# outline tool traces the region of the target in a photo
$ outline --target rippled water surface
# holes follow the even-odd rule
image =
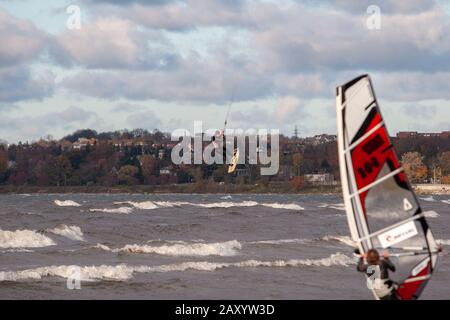
[[[371,299],[372,295],[366,287],[364,277],[357,273],[341,198],[335,195],[139,195],[73,194],[69,195],[0,195],[0,298],[41,299],[242,299]],[[420,199],[436,238],[449,250],[450,242],[450,196],[425,196]],[[424,299],[450,299],[450,258],[445,255],[440,258],[438,269],[423,295]],[[69,290],[76,282],[71,280],[80,275],[80,290]]]

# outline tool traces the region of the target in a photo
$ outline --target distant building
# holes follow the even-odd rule
[[[162,175],[174,175],[173,170],[172,172],[172,168],[168,167],[163,167],[165,168],[161,168],[159,171],[159,174]]]
[[[450,131],[444,131],[440,133],[420,133],[416,131],[402,131],[397,133],[397,137],[398,139],[402,139],[416,137],[435,137],[446,138],[450,137]]]
[[[402,132],[398,132],[397,134],[397,138],[401,139],[406,138],[414,137],[418,135],[418,132],[416,131],[406,131]]]
[[[78,138],[78,140],[72,144],[72,149],[77,150],[81,150],[85,149],[88,145],[90,146],[95,145],[97,140],[94,138],[89,139],[85,138]]]
[[[164,149],[160,149],[158,152],[158,157],[160,160],[164,159],[164,158],[166,154],[166,150]]]
[[[334,184],[334,177],[332,174],[328,173],[319,173],[317,174],[305,174],[304,177],[305,182],[309,184],[316,185],[330,185]]]
[[[335,135],[323,134],[319,134],[321,135],[316,135],[312,137],[308,137],[304,139],[304,142],[307,144],[317,145],[326,143],[333,142],[337,140],[337,136]]]
[[[236,176],[249,177],[250,175],[250,171],[248,167],[244,166],[243,167],[239,167],[235,169],[235,172]]]

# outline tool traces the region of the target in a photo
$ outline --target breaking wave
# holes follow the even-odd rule
[[[263,240],[248,242],[250,244],[264,244],[275,245],[292,244],[290,243],[297,244],[307,244],[311,243],[324,241],[325,242],[336,241],[352,247],[356,247],[356,242],[351,239],[350,237],[346,236],[337,236],[327,235],[320,238],[304,239],[300,239],[296,238],[292,239],[287,239],[267,240]]]
[[[59,200],[55,200],[54,203],[58,206],[68,207],[69,206],[79,207],[82,206],[78,203],[74,201],[70,200],[62,200],[64,201]]]
[[[326,208],[338,210],[343,211],[345,211],[345,205],[342,203],[334,204],[330,204],[326,203],[324,204],[318,205],[319,208]]]
[[[293,238],[295,239],[286,239],[270,240],[266,240],[252,241],[247,243],[250,244],[255,244],[260,245],[258,244],[269,245],[273,245],[292,244],[304,244],[309,243],[315,241],[311,239],[299,239]]]
[[[68,278],[74,275],[74,270],[78,270],[81,280],[111,280],[122,281],[127,280],[133,277],[133,273],[146,273],[194,271],[213,271],[226,268],[242,268],[273,267],[277,268],[286,267],[320,267],[347,266],[355,264],[355,259],[338,252],[325,258],[317,259],[297,259],[268,261],[252,260],[248,260],[236,262],[187,262],[157,266],[131,266],[124,264],[113,266],[104,265],[96,266],[84,266],[80,267],[74,266],[49,266],[17,271],[4,271],[0,272],[0,281],[18,281],[30,279],[41,279],[44,277],[55,277]]]
[[[114,202],[115,205],[119,205],[126,204],[133,206],[135,208],[143,210],[150,210],[162,208],[168,208],[186,206],[192,206],[206,208],[221,208],[244,207],[248,207],[261,206],[270,207],[275,209],[298,210],[304,210],[304,208],[297,204],[293,203],[289,204],[275,203],[259,203],[255,201],[246,201],[236,202],[226,201],[207,203],[197,203],[181,201],[148,201],[140,202],[126,201],[124,202]]]
[[[56,244],[53,240],[46,236],[33,230],[22,230],[10,231],[0,230],[0,248],[34,248],[51,246]]]
[[[428,196],[430,197],[420,197],[421,200],[430,202],[434,202],[436,201],[433,196]]]
[[[250,207],[257,206],[259,203],[255,201],[248,201],[236,202],[222,201],[224,202],[206,203],[202,203],[194,204],[196,203],[191,203],[191,205],[200,207],[209,208],[221,208],[242,207]]]
[[[425,217],[428,218],[438,218],[440,216],[439,213],[438,213],[434,211],[425,211],[424,214]]]
[[[271,203],[262,203],[261,205],[266,207],[270,207],[276,209],[296,210],[304,210],[304,208],[297,204],[292,203],[290,204]]]
[[[155,209],[159,208],[155,203],[151,201],[137,202],[127,201],[123,201],[125,202],[114,202],[115,205],[128,204],[138,209],[144,210],[148,210]]]
[[[327,235],[322,238],[321,239],[321,240],[326,241],[335,241],[340,242],[344,244],[352,247],[356,247],[357,245],[357,243],[348,236],[335,236]]]
[[[448,200],[441,200],[442,203],[449,204],[450,206],[450,199]]]
[[[101,244],[97,244],[95,247],[106,251],[115,252],[141,253],[177,256],[207,256],[211,255],[222,256],[233,256],[237,254],[237,250],[240,250],[242,247],[241,243],[235,240],[230,241],[213,243],[188,243],[182,242],[166,245],[156,246],[131,244],[133,245],[127,245],[121,248],[115,248],[113,249]]]
[[[99,209],[89,209],[90,212],[96,212],[111,213],[128,214],[132,212],[133,210],[133,208],[127,207],[118,207],[120,208],[115,208],[111,209],[107,208]]]
[[[83,233],[80,228],[80,227],[74,225],[70,226],[69,226],[63,224],[51,229],[46,229],[46,231],[51,233],[65,237],[72,240],[79,241],[85,241],[83,237]]]

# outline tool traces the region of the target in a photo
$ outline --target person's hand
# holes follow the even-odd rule
[[[387,250],[383,252],[383,257],[385,258],[389,258],[390,254],[389,255],[389,250],[388,252]]]

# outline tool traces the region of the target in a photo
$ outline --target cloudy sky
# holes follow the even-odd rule
[[[228,127],[251,128],[279,128],[283,133],[291,135],[296,124],[302,136],[335,132],[334,88],[362,73],[371,73],[379,100],[391,133],[401,130],[435,131],[450,130],[450,7],[446,1],[420,0],[306,0],[302,1],[190,0],[99,0],[65,1],[0,0],[0,138],[12,142],[38,139],[51,133],[56,139],[79,128],[92,128],[100,131],[133,128],[172,130],[176,128],[192,128],[193,120],[203,120],[205,127],[222,127],[228,105],[233,100]],[[380,29],[367,28],[367,8],[375,3],[381,10]],[[67,28],[67,22],[72,16],[66,11],[69,5],[78,5],[81,16],[80,29]]]

